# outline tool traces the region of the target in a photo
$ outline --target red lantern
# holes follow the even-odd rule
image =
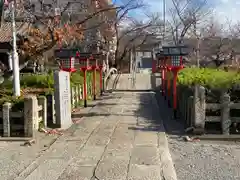
[[[167,71],[169,71],[173,72],[173,93],[172,91],[173,97],[173,103],[174,113],[174,117],[176,117],[177,101],[177,83],[178,71],[182,69],[183,67],[182,55],[183,56],[188,55],[188,47],[186,46],[170,46],[168,47],[163,47],[163,53],[166,57],[166,62],[165,62],[167,69]],[[170,80],[168,80],[167,85],[167,87],[171,87],[170,86]],[[169,97],[171,95],[170,88],[169,88],[168,93]]]
[[[68,58],[70,59],[61,59],[60,62],[60,69],[64,71],[71,72],[75,72],[76,71],[75,66],[75,58],[73,57]]]
[[[89,58],[89,70],[96,70],[97,66],[97,59],[95,58],[91,55]]]
[[[89,66],[89,59],[86,57],[84,57],[80,55],[80,57],[78,57],[79,64],[80,68],[81,71],[85,71],[88,70]]]

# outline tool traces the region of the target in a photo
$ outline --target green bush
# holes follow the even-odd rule
[[[84,76],[83,72],[78,71],[76,72],[71,74],[70,80],[72,85],[79,84],[83,84],[83,76]]]
[[[49,72],[51,73],[41,75],[37,74],[25,75],[21,77],[21,81],[20,81],[22,89],[23,88],[31,88],[29,87],[36,88],[47,88],[51,89],[54,88],[54,83],[53,72]],[[71,74],[70,81],[71,81],[71,85],[79,84],[83,84],[83,73],[78,71],[76,72]],[[1,89],[11,89],[11,91],[13,87],[12,85],[12,81],[6,81],[1,85]],[[88,72],[87,75],[87,82],[90,82],[92,81],[92,72]],[[99,73],[97,73],[96,80],[99,81]],[[89,84],[91,83],[87,83]]]
[[[182,85],[189,86],[196,84],[197,84],[213,89],[213,88],[224,89],[228,89],[232,87],[233,85],[238,84],[240,83],[240,75],[239,73],[235,71],[231,71],[227,72],[223,70],[218,69],[202,68],[185,68],[179,72],[178,77],[178,84]]]
[[[21,77],[21,88],[25,91],[27,91],[23,94],[26,94],[31,90],[36,91],[37,94],[47,95],[48,94],[52,94],[54,89],[54,83],[53,72],[51,71],[47,74],[43,74],[41,75],[37,74],[25,75]],[[0,85],[0,109],[5,102],[9,102],[13,104],[14,108],[18,109],[22,109],[23,107],[23,98],[17,98],[13,97],[13,88],[12,81],[5,81],[4,83]],[[70,80],[71,82],[71,86],[73,86],[79,84],[83,84],[83,73],[79,71],[76,72],[71,74]],[[87,79],[88,91],[90,94],[91,90],[92,84],[92,79],[93,75],[92,72],[87,72]],[[96,73],[96,80],[98,84],[99,78],[99,73]],[[37,91],[36,90],[36,88],[42,89],[44,91]],[[98,87],[97,85],[97,89],[99,89]],[[35,93],[33,92],[31,91],[31,93]]]
[[[48,74],[38,75],[36,74],[23,76],[21,80],[21,86],[24,88],[28,87],[41,88],[53,88],[54,84],[53,74],[51,73],[52,74]]]
[[[24,89],[25,93],[23,94],[27,94],[29,90],[33,90],[34,91],[38,88],[44,90],[40,92],[36,90],[36,94],[40,94],[44,95],[48,94],[52,94],[52,93],[54,89],[54,83],[53,72],[51,71],[47,74],[43,74],[41,75],[37,74],[25,75],[21,77],[21,88]],[[19,98],[14,98],[12,89],[13,89],[12,81],[5,81],[4,83],[0,85],[0,106],[2,106],[5,102],[9,102],[13,103],[16,107],[22,106],[23,108],[23,99]],[[77,84],[83,84],[83,73],[79,71],[78,71],[74,73],[71,73],[70,82],[71,80],[71,86],[73,86]],[[90,94],[91,90],[92,84],[92,79],[93,75],[92,72],[87,72],[87,79],[88,91]],[[99,73],[96,73],[96,80],[98,84],[99,78]],[[98,87],[97,85],[97,89],[99,89]],[[32,91],[30,92],[33,93]]]

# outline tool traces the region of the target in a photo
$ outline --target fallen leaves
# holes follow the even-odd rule
[[[195,137],[184,136],[184,138],[183,136],[184,141],[189,142],[198,142],[201,140],[199,138]]]
[[[38,131],[45,133],[45,134],[54,135],[63,135],[63,134],[62,130],[58,129],[50,129],[48,130],[44,128],[42,128]]]

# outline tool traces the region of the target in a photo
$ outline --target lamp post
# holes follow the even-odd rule
[[[19,58],[17,50],[16,35],[16,31],[15,14],[15,0],[13,0],[12,2],[11,0],[11,5],[12,21],[12,29],[13,45],[12,59],[13,71],[13,80],[14,96],[16,96],[17,97],[21,95],[20,90],[20,85],[19,68]]]
[[[80,67],[80,69],[84,74],[84,80],[83,93],[84,103],[84,107],[87,107],[87,100],[88,96],[87,89],[87,71],[90,70],[89,59],[91,55],[92,54],[87,53],[83,53],[77,52],[76,55],[76,59],[78,59]]]
[[[101,54],[98,58],[99,61],[98,62],[99,78],[101,79],[99,79],[100,81],[99,86],[100,84],[100,94],[102,97],[103,93],[103,87],[104,89],[103,84],[104,84],[103,81],[103,72],[102,74],[103,68],[103,54]]]
[[[177,86],[176,88],[177,81],[178,71],[182,69],[183,67],[182,57],[188,55],[188,50],[190,49],[186,46],[173,46],[169,47],[165,46],[167,47],[163,47],[163,51],[164,57],[165,55],[167,59],[166,62],[166,66],[169,71],[169,72],[173,72],[173,101],[174,117],[176,117],[177,103]],[[169,78],[167,83],[168,89],[168,93],[169,97],[171,95],[170,88],[170,80]],[[170,101],[169,104],[170,106]]]

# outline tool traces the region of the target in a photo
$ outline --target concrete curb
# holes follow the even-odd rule
[[[165,131],[164,124],[163,126],[163,121],[161,121],[161,128],[159,134],[159,144],[161,163],[161,167],[162,175],[164,180],[177,180],[177,176],[172,158],[169,150],[167,137]],[[160,108],[158,104],[157,101],[155,94],[157,93],[153,93],[154,98],[154,102],[158,108],[159,110]]]
[[[161,152],[160,156],[161,160],[162,175],[164,178],[164,180],[177,180],[177,176],[173,163],[171,155],[169,151],[168,142],[165,132],[160,132],[159,138],[161,139],[159,145],[160,148],[159,148]]]

